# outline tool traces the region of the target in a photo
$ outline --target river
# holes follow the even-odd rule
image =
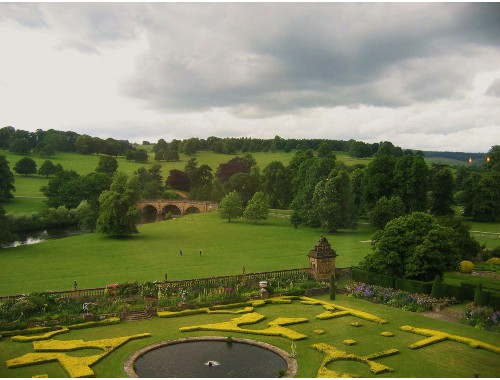
[[[20,239],[10,244],[6,244],[1,246],[3,248],[14,248],[19,246],[26,245],[37,244],[47,240],[57,239],[85,234],[90,233],[90,230],[82,230],[76,226],[71,227],[52,229],[48,229],[41,231],[33,231],[22,233],[17,234]]]

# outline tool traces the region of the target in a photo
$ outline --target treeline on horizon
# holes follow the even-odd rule
[[[223,138],[211,136],[205,139],[193,137],[181,140],[174,139],[168,142],[161,138],[155,144],[148,141],[141,142],[143,146],[153,146],[154,157],[155,161],[179,161],[179,152],[190,156],[199,151],[210,151],[221,154],[235,154],[240,151],[244,153],[284,151],[288,153],[293,150],[322,149],[332,151],[344,152],[354,158],[366,158],[373,157],[383,143],[368,143],[352,139],[348,140],[312,139],[286,139],[276,135],[273,139],[265,139],[246,137],[229,137]],[[11,126],[0,128],[0,148],[18,154],[36,153],[43,157],[51,157],[57,152],[73,152],[83,154],[104,154],[112,156],[124,156],[128,160],[140,162],[148,162],[148,150],[140,148],[139,145],[128,141],[111,138],[104,139],[70,131],[62,131],[51,129],[46,131],[38,129],[34,132],[18,129]],[[429,157],[453,159],[464,162],[470,159],[477,161],[484,160],[486,154],[478,152],[474,153],[439,151],[416,151],[411,152]]]

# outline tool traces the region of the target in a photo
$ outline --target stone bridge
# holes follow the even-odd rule
[[[164,220],[165,214],[170,213],[174,216],[186,215],[191,213],[206,212],[218,210],[218,204],[213,202],[182,199],[174,200],[163,199],[161,200],[143,200],[137,203],[137,207],[141,214],[143,222],[159,221]]]

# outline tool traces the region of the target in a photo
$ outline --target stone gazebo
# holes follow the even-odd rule
[[[316,280],[329,282],[331,273],[335,274],[335,258],[338,256],[331,246],[327,239],[323,236],[321,236],[318,242],[312,250],[308,253],[309,261],[309,269],[311,274]]]

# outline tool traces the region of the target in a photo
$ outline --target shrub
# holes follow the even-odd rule
[[[463,260],[465,261],[461,261],[459,265],[460,272],[465,273],[472,273],[475,267],[473,263],[471,261]]]
[[[486,262],[486,264],[500,264],[500,258],[498,257],[493,257],[489,259]]]
[[[344,344],[349,346],[356,345],[357,343],[357,341],[351,339],[347,339],[343,341]]]
[[[487,294],[483,291],[481,282],[479,283],[476,288],[474,294],[474,304],[478,306],[486,306],[488,302],[487,298]]]
[[[332,273],[330,277],[330,300],[335,300],[335,296],[336,288],[335,284],[336,278],[335,280],[335,275]]]
[[[431,297],[437,299],[442,297],[443,292],[442,285],[442,281],[440,276],[438,275],[436,275],[432,286]]]

